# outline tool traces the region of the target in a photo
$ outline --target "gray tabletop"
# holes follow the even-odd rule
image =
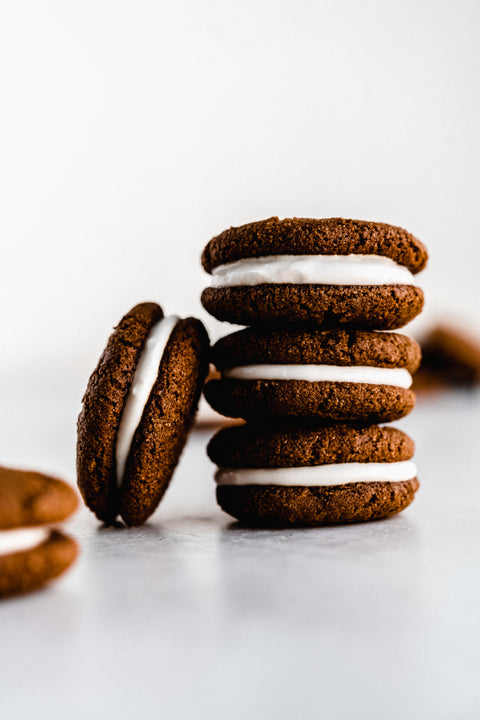
[[[420,401],[414,413],[399,424],[416,439],[421,489],[413,505],[399,516],[386,521],[347,527],[275,531],[241,529],[215,506],[212,467],[204,452],[209,432],[194,432],[164,502],[148,524],[139,530],[102,529],[84,508],[68,527],[81,543],[82,557],[71,573],[48,590],[0,604],[0,713],[2,718],[289,718],[480,718],[480,530],[480,497],[479,466],[480,394],[454,393]],[[16,399],[5,397],[1,415],[2,461],[42,467],[72,476],[74,439],[71,398],[58,394],[27,399],[36,412],[27,412]]]

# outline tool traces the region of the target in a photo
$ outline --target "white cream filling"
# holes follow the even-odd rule
[[[154,325],[149,334],[139,359],[121,418],[116,441],[116,473],[118,487],[122,482],[126,463],[135,432],[140,423],[144,410],[157,377],[161,360],[171,334],[179,319],[177,316],[167,316]]]
[[[212,287],[251,286],[268,283],[320,284],[331,285],[370,285],[413,284],[414,278],[409,269],[388,257],[373,255],[349,254],[351,255],[279,255],[242,259],[231,263],[220,265],[212,270]]]
[[[222,377],[228,379],[251,380],[302,380],[310,382],[342,382],[397,386],[406,389],[412,386],[412,377],[408,370],[401,368],[384,368],[365,366],[304,365],[300,364],[253,364],[226,369],[222,373]]]
[[[0,531],[0,556],[8,555],[16,553],[30,550],[40,545],[47,540],[50,534],[50,529],[43,527],[36,527],[32,528],[24,528]]]
[[[347,463],[300,467],[257,469],[240,469],[220,468],[216,471],[215,478],[216,485],[235,485],[239,486],[252,485],[298,486],[305,487],[330,486],[361,482],[394,482],[412,480],[416,475],[417,469],[413,460],[388,463]]]

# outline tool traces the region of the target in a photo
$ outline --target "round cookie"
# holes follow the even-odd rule
[[[124,316],[112,334],[96,368],[89,381],[83,400],[83,407],[78,420],[77,465],[78,485],[86,503],[104,523],[112,524],[119,514],[128,526],[142,525],[156,508],[166,490],[179,458],[192,423],[208,366],[208,336],[201,322],[194,318],[164,317],[161,308],[156,303],[141,303]]]
[[[78,546],[74,540],[48,525],[64,521],[76,508],[78,503],[76,495],[72,488],[62,481],[34,472],[16,470],[2,467],[0,471],[0,598],[33,591],[40,588],[64,572],[74,561],[78,554]]]
[[[428,256],[423,244],[403,229],[385,224],[335,218],[317,220],[298,218],[281,220],[274,218],[227,229],[208,243],[202,254],[202,263],[205,270],[213,276],[213,285],[202,292],[202,302],[207,311],[220,320],[247,325],[280,323],[311,324],[321,327],[345,326],[387,330],[401,327],[415,317],[423,308],[423,291],[414,284],[413,276],[424,268]]]
[[[346,426],[275,426],[265,429],[253,424],[222,429],[209,443],[208,452],[210,459],[220,466],[216,475],[218,504],[229,514],[246,524],[265,526],[315,526],[376,520],[398,513],[410,504],[419,485],[415,467],[411,460],[414,450],[413,440],[396,428],[372,426],[365,428]]]
[[[208,382],[205,387],[205,397],[216,411],[230,417],[240,417],[250,420],[260,417],[268,419],[309,418],[325,421],[369,424],[394,420],[408,414],[415,404],[415,395],[411,390],[412,376],[421,361],[420,347],[411,338],[395,333],[347,330],[322,330],[289,327],[284,329],[269,329],[247,328],[220,339],[212,348],[212,361],[222,373],[221,379]]]

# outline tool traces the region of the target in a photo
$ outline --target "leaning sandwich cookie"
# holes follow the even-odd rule
[[[252,424],[222,429],[209,442],[208,455],[219,467],[216,476],[218,502],[224,511],[244,523],[267,526],[315,526],[376,520],[398,513],[410,504],[419,485],[413,460],[414,443],[406,434],[395,428],[374,426],[364,428],[338,425],[330,426],[272,426],[266,429]]]
[[[427,260],[427,251],[421,242],[401,228],[386,224],[338,218],[320,219],[293,218],[281,220],[273,218],[226,230],[211,240],[202,253],[203,268],[212,275],[212,284],[202,292],[202,302],[207,311],[218,319],[244,325],[255,325],[276,323],[311,324],[317,327],[345,327],[388,330],[401,327],[414,318],[423,308],[423,291],[416,285],[414,275],[423,269]]]
[[[222,338],[212,347],[212,359],[222,378],[210,380],[205,387],[205,396],[215,410],[225,415],[249,420],[257,418],[314,418],[330,422],[353,422],[367,424],[392,421],[408,414],[415,404],[415,396],[411,389],[412,375],[418,367],[421,355],[419,345],[412,339],[398,333],[337,329],[333,330],[319,330],[311,328],[247,328]]]
[[[77,496],[73,489],[63,481],[35,472],[0,467],[0,598],[30,592],[38,589],[60,575],[72,565],[78,555],[78,546],[74,540],[57,529],[56,525],[72,514],[78,505]]]
[[[156,303],[143,303],[134,307],[122,319],[112,334],[95,370],[90,378],[83,400],[83,407],[78,420],[77,467],[78,486],[87,505],[103,522],[111,525],[119,515],[129,527],[143,524],[156,508],[168,486],[191,427],[208,366],[208,336],[201,322],[194,318],[181,319],[175,316],[164,317],[162,309]]]

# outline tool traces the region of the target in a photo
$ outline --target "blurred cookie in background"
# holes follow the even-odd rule
[[[453,387],[471,387],[480,384],[480,336],[474,334],[452,324],[439,323],[425,335],[421,343],[423,357],[421,366],[414,379],[414,391],[419,392],[432,392]]]

